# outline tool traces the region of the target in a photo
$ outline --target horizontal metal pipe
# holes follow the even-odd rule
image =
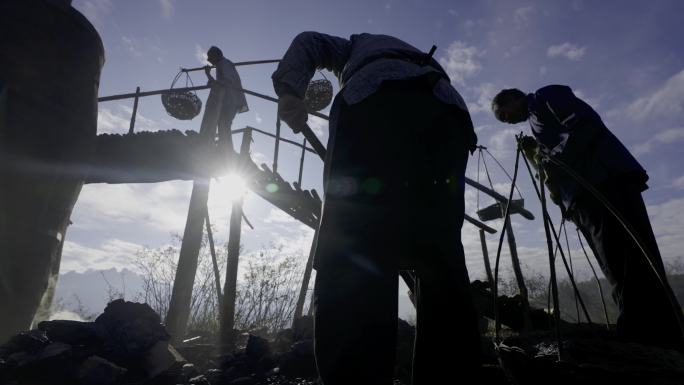
[[[236,66],[243,66],[250,65],[263,64],[278,63],[282,60],[276,59],[272,59],[274,60],[268,60],[250,61],[238,62],[232,63]],[[189,72],[202,70],[206,67],[204,66],[200,67],[186,68],[184,68],[179,69],[183,72]],[[213,66],[208,66],[211,68],[216,68]]]
[[[112,101],[133,98],[137,96],[142,97],[165,94],[178,92],[195,91],[208,89],[212,86],[204,85],[206,86],[199,86],[180,88],[158,90],[135,93],[120,94],[101,97],[98,98],[98,102]],[[234,89],[239,90],[247,94],[273,102],[277,103],[279,99],[267,95],[244,89],[235,87]],[[327,115],[317,112],[309,112],[309,114],[326,120],[330,120]]]

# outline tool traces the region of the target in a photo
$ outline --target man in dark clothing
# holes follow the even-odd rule
[[[586,103],[575,96],[569,86],[549,85],[529,95],[517,89],[502,90],[493,100],[492,108],[497,120],[515,125],[528,119],[540,152],[553,157],[566,164],[598,190],[635,230],[637,236],[645,244],[651,263],[614,215],[591,193],[585,189],[573,178],[557,166],[548,161],[542,161],[540,165],[546,174],[546,180],[565,216],[570,218],[584,234],[613,290],[613,295],[620,312],[617,322],[618,332],[628,340],[670,348],[684,349],[681,307],[667,298],[673,294],[666,277],[662,261],[641,194],[647,187],[648,176],[643,168],[624,146],[606,127],[597,113]]]
[[[209,66],[205,67],[205,72],[210,84],[216,82],[225,86],[222,106],[219,117],[218,128],[220,143],[233,151],[231,130],[232,122],[236,114],[246,112],[249,110],[244,93],[241,91],[242,86],[240,77],[233,63],[228,59],[224,57],[222,52],[218,47],[212,46],[207,53],[207,59],[216,69],[216,80],[212,77]]]
[[[476,312],[472,302],[460,234],[464,216],[464,175],[468,154],[475,147],[476,139],[466,106],[439,64],[417,49],[391,36],[360,34],[346,39],[313,32],[305,32],[295,38],[272,78],[279,101],[279,115],[296,131],[306,123],[307,114],[302,99],[315,69],[325,68],[339,76],[342,88],[331,106],[330,131],[324,175],[325,199],[315,255],[315,347],[317,364],[323,384],[391,384],[396,352],[398,277],[399,269],[416,270],[417,333],[414,357],[413,383],[432,384],[453,382],[452,368],[460,366],[466,374],[479,366],[480,346]]]

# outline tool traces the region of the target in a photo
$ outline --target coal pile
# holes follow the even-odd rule
[[[535,385],[545,385],[552,381],[559,385],[581,384],[585,385],[602,384],[679,385],[684,384],[684,354],[677,351],[622,341],[609,331],[600,331],[566,330],[564,335],[562,360],[558,361],[558,344],[550,333],[533,333],[508,339],[496,348],[502,367],[508,376],[515,379],[516,383]]]
[[[93,322],[58,320],[41,322],[36,329],[20,333],[0,347],[0,384],[88,384],[108,385],[132,383],[154,383],[167,377],[176,377],[182,374],[183,358],[169,343],[169,337],[159,317],[148,305],[117,300],[108,304],[104,312]]]
[[[313,351],[313,321],[311,317],[304,317],[296,321],[293,328],[280,331],[274,339],[267,339],[254,334],[236,332],[238,336],[237,346],[233,354],[216,356],[216,346],[212,344],[181,345],[177,350],[169,344],[170,337],[157,314],[146,304],[116,300],[109,303],[103,313],[93,322],[59,320],[40,322],[38,328],[20,333],[0,347],[0,384],[27,384],[138,385],[187,384],[210,385],[307,385],[316,383],[317,375]],[[187,352],[190,362],[183,357]]]

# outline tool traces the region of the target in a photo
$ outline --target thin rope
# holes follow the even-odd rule
[[[562,338],[560,330],[560,311],[558,289],[555,268],[555,260],[552,251],[552,243],[549,228],[549,219],[546,214],[547,210],[546,206],[545,187],[543,183],[540,186],[540,201],[542,206],[543,220],[549,258],[550,273],[551,277],[553,302],[554,302],[554,309],[553,316],[554,314],[556,336],[558,347],[558,360],[561,361],[563,350]],[[519,142],[518,144],[519,148],[521,147]]]
[[[481,148],[478,152],[477,174],[477,183],[480,184],[480,164],[482,156],[482,153]],[[478,212],[480,209],[480,189],[476,189],[477,191],[476,199],[477,207]]]
[[[569,241],[567,233],[567,227],[564,223],[562,228],[565,238],[566,243],[566,247],[568,254],[568,258],[570,266],[571,273],[574,277],[574,270],[571,252]],[[577,293],[575,293],[575,303],[577,318],[578,323],[580,323],[581,319],[580,318],[579,305],[578,300]],[[565,218],[563,218],[563,220],[565,223]]]
[[[557,246],[557,251],[560,251],[561,258],[569,278],[574,291],[578,299],[587,320],[590,325],[592,321],[583,299],[579,291],[573,274],[568,264],[561,246],[560,238],[550,217],[546,208],[546,203],[544,200],[542,207],[543,216],[548,222]],[[543,192],[544,184],[542,183],[538,186],[535,179],[528,161],[524,156],[523,159],[538,197],[541,201],[544,197],[540,191],[541,189]],[[554,268],[555,270],[556,252],[553,252],[553,258]],[[564,226],[565,220],[563,217],[561,227]],[[549,249],[550,258],[552,253]]]
[[[509,179],[509,180],[513,180],[512,179],[510,175],[500,162],[499,162],[497,158],[495,158],[493,154],[491,154],[487,148],[483,148],[486,152],[495,162],[504,173]],[[523,199],[523,197],[518,187],[516,185],[516,191],[517,191],[520,198]]]
[[[603,308],[606,322],[606,328],[610,331],[610,322],[606,304],[602,287],[600,280],[596,271],[587,253],[583,242],[581,237],[579,228],[576,228],[578,239],[583,252],[595,278],[598,288]]]
[[[493,285],[494,293],[495,332],[495,341],[498,345],[501,341],[500,339],[501,323],[498,307],[498,276],[500,260],[503,243],[504,235],[506,231],[507,223],[510,217],[511,200],[514,193],[515,183],[517,179],[519,161],[521,150],[519,145],[516,152],[516,156],[514,170],[514,174],[508,199],[504,212],[503,224],[498,245],[495,265],[494,286]]]

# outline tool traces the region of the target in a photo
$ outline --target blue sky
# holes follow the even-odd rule
[[[480,139],[511,173],[514,159],[514,135],[529,127],[502,125],[494,120],[489,110],[490,99],[500,88],[515,87],[531,92],[547,84],[568,84],[600,113],[611,130],[630,148],[651,175],[650,189],[644,194],[665,261],[682,259],[684,247],[684,171],[680,168],[684,138],[684,52],[681,47],[683,2],[677,0],[635,1],[394,1],[277,1],[77,0],[72,4],[92,21],[102,37],[107,58],[101,77],[100,96],[131,92],[138,86],[145,90],[168,88],[179,67],[200,66],[203,54],[210,45],[218,45],[232,61],[280,59],[293,37],[301,31],[313,30],[341,36],[362,32],[391,34],[427,51],[434,44],[439,47],[434,56],[442,63],[469,106]],[[133,254],[143,246],[156,247],[170,243],[170,233],[183,233],[191,182],[171,182],[146,185],[86,185],[75,208],[64,251],[62,271],[132,267]],[[276,243],[284,243],[290,252],[307,256],[312,231],[285,216],[253,194],[246,195],[245,212],[256,228],[243,230],[243,241],[248,252]],[[513,218],[522,260],[529,268],[543,273],[548,271],[541,221]],[[158,96],[141,99],[137,124],[138,130],[199,129],[200,118],[187,122],[176,121],[164,113]],[[127,132],[132,101],[100,103],[99,132]],[[275,125],[275,105],[248,97],[250,111],[237,117],[232,127],[252,126],[273,132]],[[245,88],[273,95],[270,78],[274,65],[238,68]],[[465,225],[463,237],[472,279],[483,275],[479,241],[473,226]],[[229,203],[213,196],[210,200],[211,216],[218,229],[217,239],[226,240]],[[285,179],[296,181],[299,153],[294,147],[284,147],[279,163]],[[321,163],[313,156],[308,157],[303,186],[321,188]],[[522,168],[519,183],[529,209],[540,219],[540,213],[527,175]],[[252,158],[270,164],[273,141],[257,136]],[[500,192],[508,191],[507,179],[498,171],[492,174]],[[466,191],[467,211],[473,215],[476,209],[476,192]],[[325,141],[327,123],[313,119],[312,124]],[[475,179],[477,158],[471,158],[468,174]],[[195,84],[207,81],[201,72],[191,76]],[[496,250],[496,236],[488,237],[490,253]],[[572,249],[579,254],[575,237],[571,236]],[[285,136],[301,141],[285,127]],[[491,203],[484,196],[480,205]],[[580,261],[578,270],[586,271]]]

